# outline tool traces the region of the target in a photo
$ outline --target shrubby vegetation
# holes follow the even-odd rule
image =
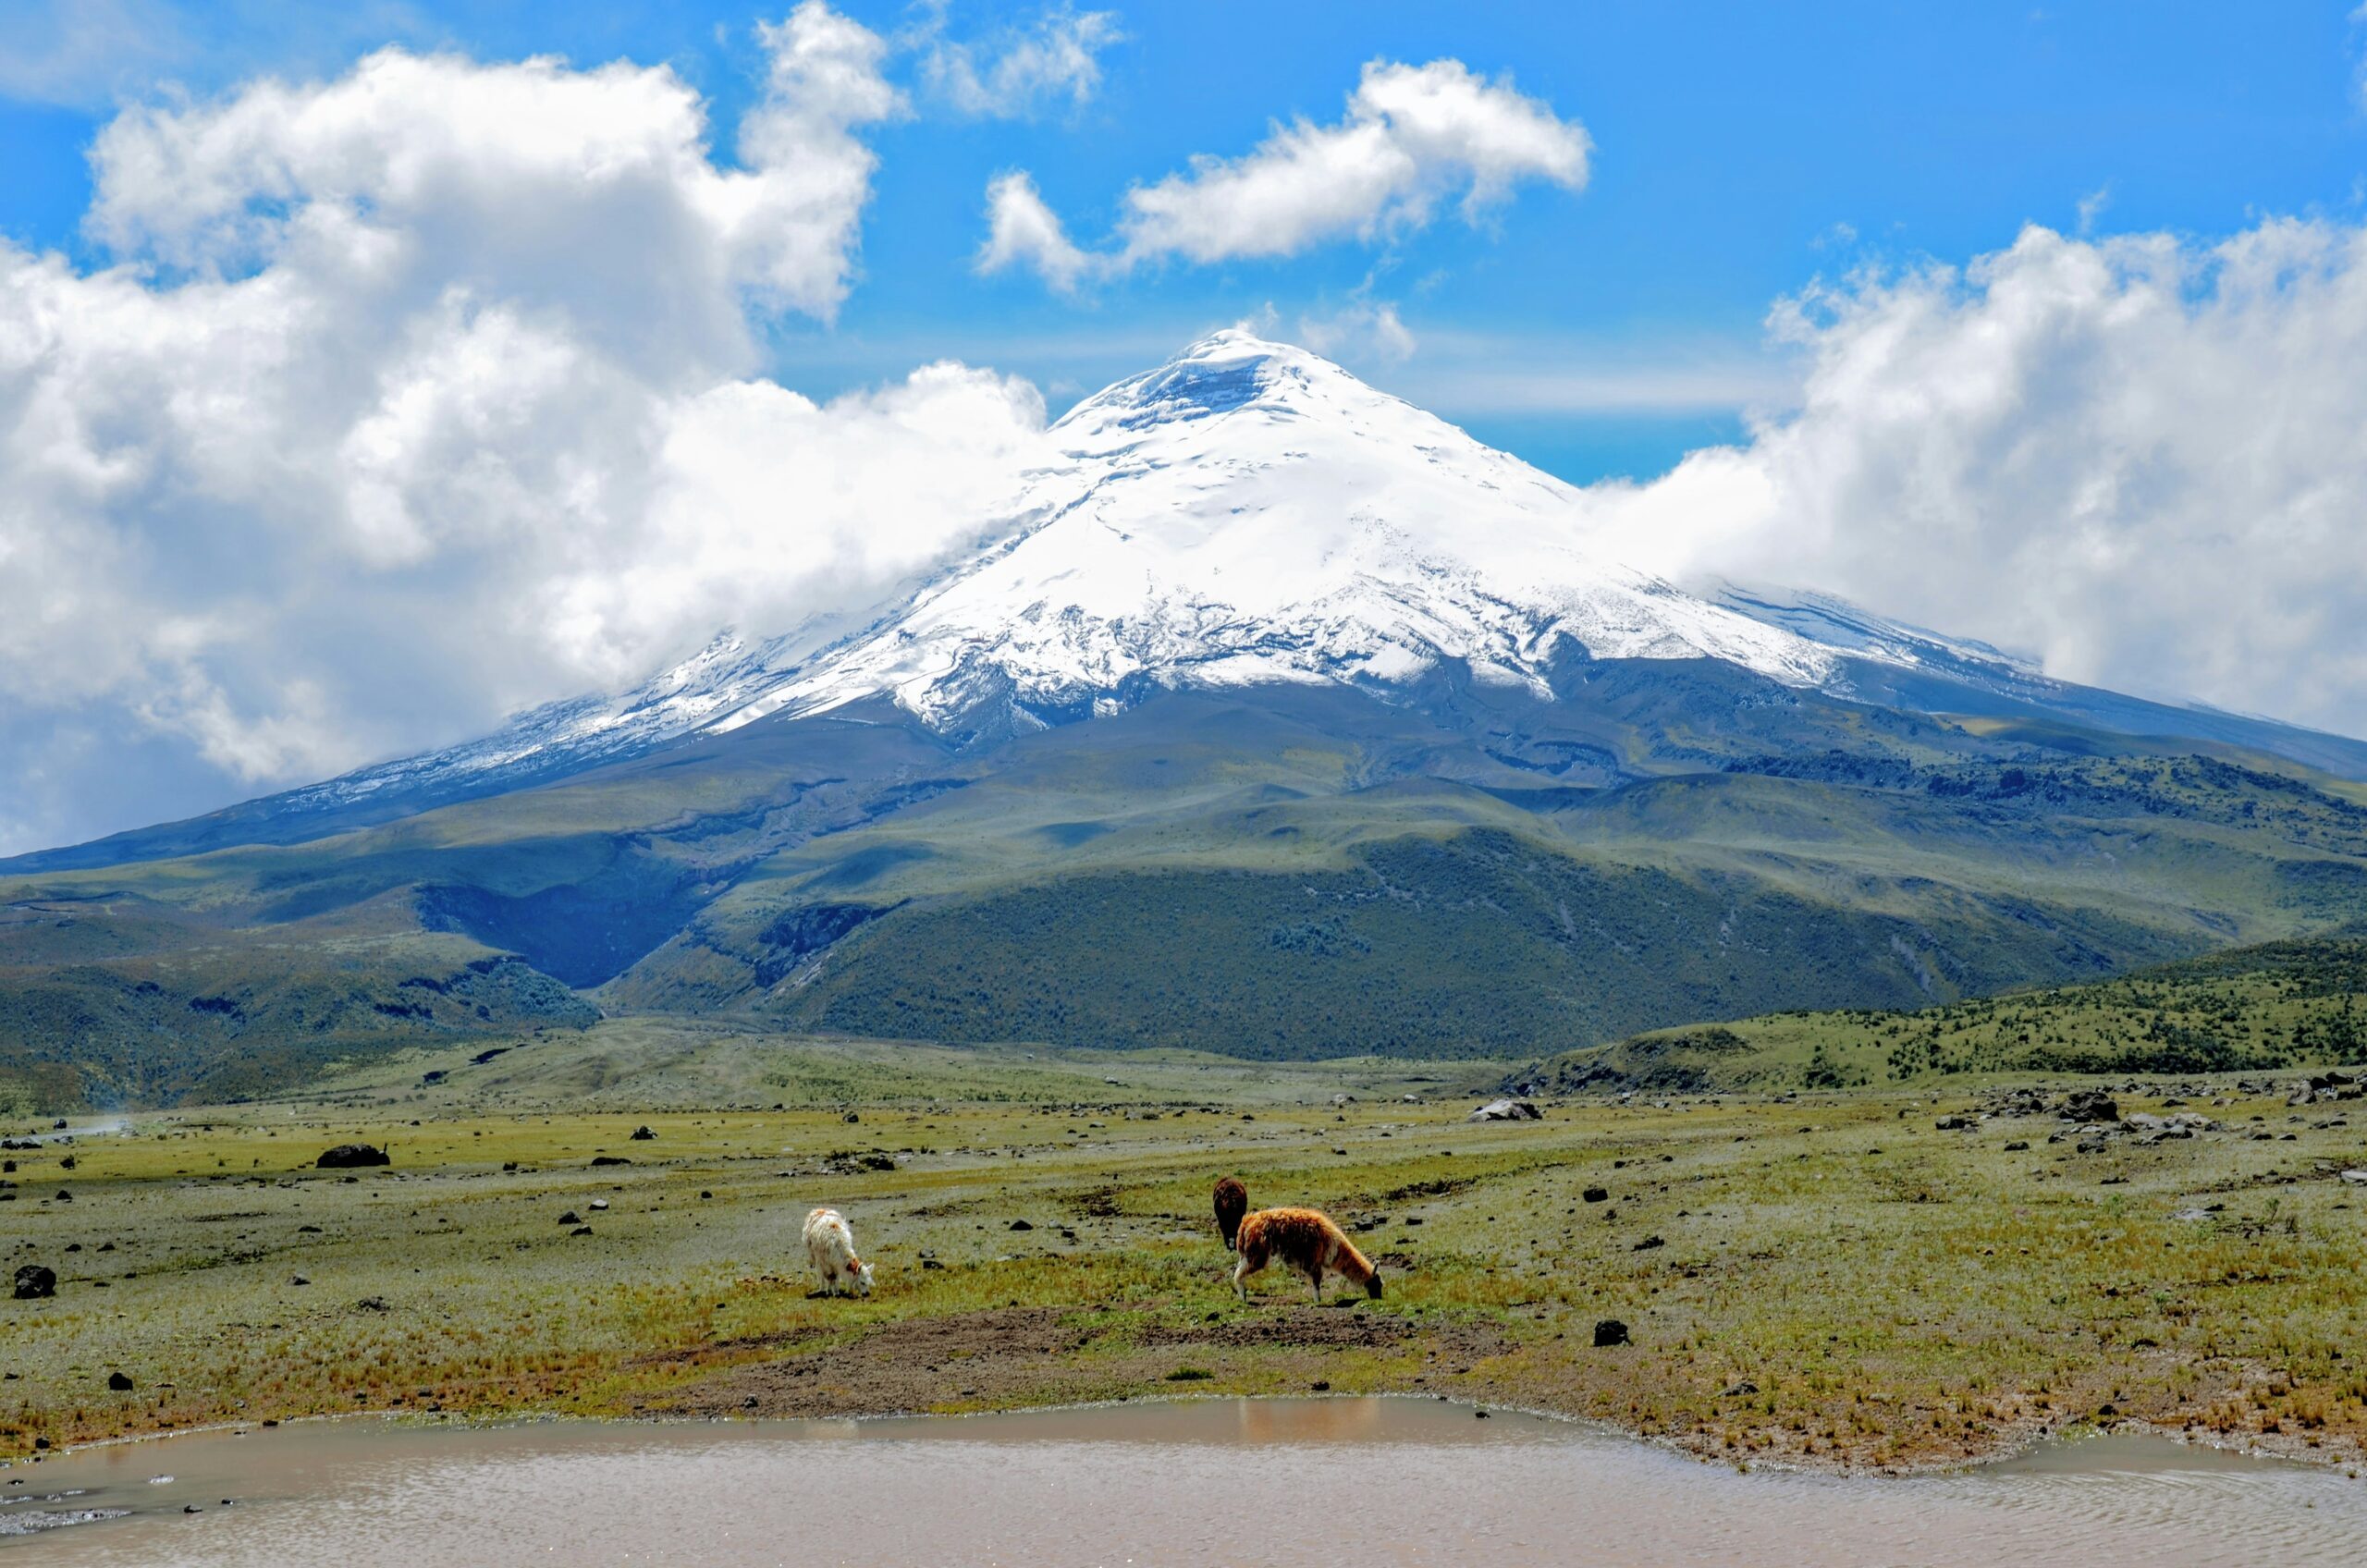
[[[1906,1011],[1850,1009],[1755,1019],[1723,1029],[1650,1032],[1603,1048],[1563,1055],[1536,1070],[1539,1081],[1569,1087],[1698,1088],[1785,1085],[1814,1088],[1922,1082],[1985,1074],[2201,1074],[2356,1062],[2367,1050],[2367,1015],[2361,1012],[2360,993],[2367,988],[2367,939],[2325,938],[2284,941],[2214,954],[2087,984],[2007,993]]]

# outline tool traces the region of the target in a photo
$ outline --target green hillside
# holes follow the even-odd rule
[[[346,1064],[417,1043],[471,1044],[552,1028],[579,1030],[599,1018],[597,1007],[515,958],[458,936],[420,933],[373,937],[298,929],[224,930],[134,899],[99,902],[20,901],[0,910],[0,951],[15,962],[0,967],[0,1106],[30,1111],[245,1099],[279,1092]]]
[[[2228,950],[2092,983],[2015,992],[1900,1012],[1860,1009],[1805,1011],[1642,1033],[1614,1044],[1558,1055],[1514,1076],[1513,1082],[1544,1092],[1824,1088],[1937,1082],[1975,1074],[2190,1074],[2352,1064],[2367,1055],[2367,940],[2287,940]]]
[[[957,747],[883,704],[735,730],[567,779],[299,844],[252,844],[130,864],[0,877],[0,1071],[99,1105],[239,1094],[411,1045],[460,1044],[611,1016],[710,1017],[773,1030],[884,1038],[1198,1050],[1245,1057],[1546,1057],[1662,1027],[1798,1009],[1906,1009],[2102,977],[2240,945],[2367,931],[2367,788],[2230,747],[1920,717],[1784,689],[1719,665],[1584,665],[1554,701],[1441,677],[1409,692],[1278,688],[1158,694],[1114,716]]]

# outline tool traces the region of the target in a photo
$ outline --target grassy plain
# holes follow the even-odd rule
[[[1417,1390],[1590,1415],[1711,1458],[1899,1467],[1960,1462],[2064,1427],[2140,1421],[2351,1462],[2367,1429],[2367,1189],[2340,1178],[2367,1156],[2341,1105],[2293,1109],[2229,1078],[2150,1082],[2122,1111],[2188,1099],[2223,1129],[2149,1145],[2120,1136],[2088,1153],[2054,1116],[1996,1116],[1963,1132],[1933,1125],[1995,1095],[1995,1079],[1802,1094],[1551,1103],[1541,1122],[1471,1125],[1462,1118],[1505,1064],[1299,1063],[815,1041],[627,1021],[509,1050],[423,1085],[424,1058],[395,1059],[282,1102],[139,1115],[119,1129],[12,1155],[0,1264],[54,1267],[55,1299],[0,1303],[0,1456],[131,1432],[342,1412],[795,1415],[968,1409],[1169,1392]],[[1352,1226],[1388,1280],[1386,1299],[1310,1306],[1305,1286],[1269,1270],[1248,1308],[1234,1305],[1206,1206],[1209,1182],[1239,1172],[1257,1203],[1318,1203]],[[799,1255],[798,1226],[816,1203],[847,1212],[879,1282],[867,1301],[814,1299]],[[322,1148],[357,1138],[392,1148],[391,1168],[346,1174],[310,1169]],[[1597,1348],[1595,1324],[1622,1319],[1634,1342]]]

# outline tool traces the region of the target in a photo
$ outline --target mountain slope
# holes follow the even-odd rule
[[[1159,689],[1297,682],[1389,690],[1446,664],[1484,683],[1550,693],[1551,671],[1576,659],[1715,659],[1784,684],[1907,711],[2201,741],[2287,757],[2345,778],[2367,779],[2367,744],[2258,719],[2135,699],[2053,680],[1996,649],[1899,624],[1824,595],[1719,586],[1698,597],[1589,553],[1582,498],[1567,485],[1302,350],[1228,330],[1079,404],[1048,431],[1011,517],[985,530],[996,542],[885,603],[759,638],[725,631],[696,655],[625,693],[572,698],[525,713],[491,736],[180,822],[0,862],[0,872],[85,868],[250,843],[290,843],[558,779],[777,716],[814,715],[881,695],[958,742],[1117,711]]]
[[[1245,1055],[1551,1053],[1668,1024],[1787,1008],[1897,1007],[2094,977],[2233,944],[2367,930],[2367,747],[2337,738],[2062,685],[2001,654],[1806,595],[1688,594],[1588,554],[1567,488],[1307,355],[1230,333],[1083,403],[1054,427],[1001,538],[888,606],[761,641],[732,636],[623,697],[554,704],[486,739],[203,818],[0,865],[0,1076],[90,1061],[94,1092],[163,1097],[231,1082],[187,1064],[251,1054],[303,1072],[327,1055],[647,1011],[889,1037],[1198,1047]],[[82,959],[55,947],[60,909],[77,910]],[[502,960],[497,998],[460,972]],[[212,1000],[226,997],[249,1021],[227,1034]]]

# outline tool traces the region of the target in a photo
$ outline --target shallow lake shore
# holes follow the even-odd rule
[[[2342,1563],[2367,1523],[2367,1487],[2318,1470],[2144,1438],[2050,1443],[2017,1460],[1949,1476],[1895,1480],[1706,1467],[1587,1425],[1435,1399],[1162,1400],[970,1417],[675,1424],[560,1421],[438,1425],[433,1418],[330,1421],[99,1445],[41,1466],[44,1493],[0,1503],[0,1554],[38,1551],[45,1564],[265,1563],[331,1556],[347,1564],[473,1562],[558,1554],[577,1562],[1234,1562],[1245,1549],[1277,1564],[1336,1561],[1344,1542],[1393,1562],[1560,1562],[1579,1528],[1597,1555],[1625,1562],[1686,1562],[1974,1564],[2048,1550],[2151,1563]],[[1290,1499],[1311,1496],[1339,1529],[1293,1530]],[[802,1502],[818,1489],[834,1499],[826,1534]]]

